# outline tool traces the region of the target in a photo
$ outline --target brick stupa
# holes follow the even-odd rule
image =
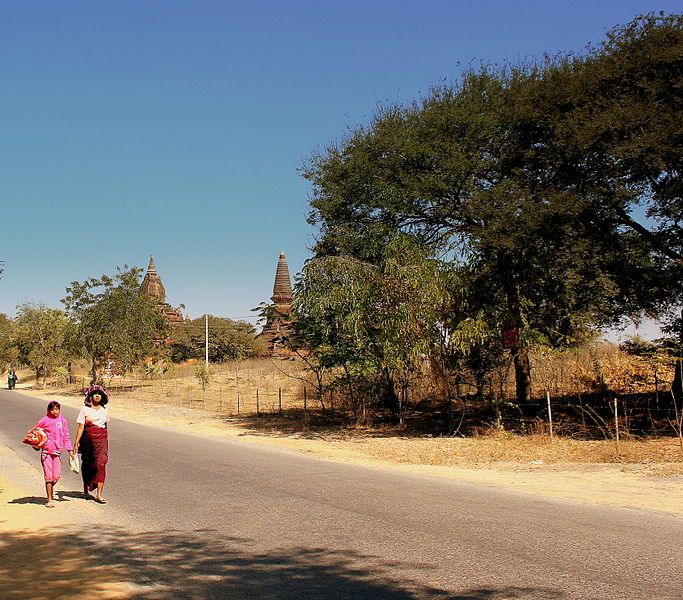
[[[272,306],[275,310],[268,318],[263,330],[263,335],[267,342],[267,356],[286,358],[292,354],[282,346],[281,339],[288,331],[288,319],[293,309],[293,293],[288,265],[285,253],[280,253],[276,269],[275,281],[271,298]]]
[[[156,300],[158,310],[168,321],[172,326],[180,324],[184,321],[182,314],[166,302],[166,291],[160,277],[157,272],[153,256],[151,256],[147,272],[144,278],[140,290]]]

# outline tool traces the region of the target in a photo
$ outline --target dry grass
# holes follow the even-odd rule
[[[521,465],[582,465],[615,463],[665,467],[665,472],[683,474],[683,451],[677,438],[670,437],[633,440],[621,440],[618,444],[613,440],[580,440],[556,436],[552,439],[546,435],[522,435],[491,429],[486,434],[470,437],[416,436],[400,427],[314,427],[296,430],[275,415],[266,417],[242,419],[238,425],[251,435],[267,437],[287,437],[313,440],[341,447],[348,447],[367,457],[397,463],[441,466],[488,467],[503,463]]]
[[[395,462],[450,466],[488,466],[494,463],[543,464],[580,464],[621,462],[626,463],[673,462],[680,463],[683,469],[683,453],[679,450],[676,440],[666,439],[620,442],[618,449],[612,441],[583,441],[561,438],[550,439],[544,436],[521,436],[513,434],[501,434],[471,438],[398,439],[392,438],[374,439],[371,444],[360,438],[358,442],[368,454],[380,458],[390,458]]]

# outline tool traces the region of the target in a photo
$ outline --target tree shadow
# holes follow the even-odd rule
[[[384,560],[349,550],[337,551],[308,547],[277,548],[266,551],[256,548],[258,541],[226,537],[222,531],[198,530],[193,532],[159,531],[136,533],[120,529],[96,527],[85,531],[48,529],[41,533],[19,531],[0,533],[0,544],[6,557],[0,564],[0,595],[4,600],[37,599],[36,589],[47,598],[63,598],[88,592],[92,597],[169,600],[173,598],[294,600],[303,598],[340,600],[419,599],[450,600],[559,599],[564,596],[556,590],[514,587],[469,589],[454,593],[428,586],[401,575],[405,569],[414,569],[416,565]]]
[[[290,437],[300,439],[325,440],[340,440],[372,438],[420,438],[434,435],[435,430],[433,424],[428,424],[425,420],[419,423],[415,417],[403,425],[377,418],[372,425],[359,426],[349,414],[339,414],[333,419],[330,413],[323,413],[317,409],[310,409],[305,416],[302,410],[296,407],[273,413],[263,412],[259,415],[249,414],[228,417],[221,415],[213,417],[217,421],[227,423],[242,430],[244,435],[267,437]]]

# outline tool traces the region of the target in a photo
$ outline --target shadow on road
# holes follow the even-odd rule
[[[196,531],[191,533],[168,531],[134,533],[122,530],[96,528],[84,531],[50,529],[40,533],[17,531],[0,533],[0,545],[3,555],[12,559],[0,562],[0,596],[5,600],[36,598],[35,591],[40,589],[45,598],[63,598],[86,594],[92,598],[160,599],[187,598],[243,600],[249,598],[280,600],[294,599],[377,600],[381,599],[506,600],[518,599],[559,600],[563,595],[551,589],[507,588],[485,588],[448,592],[408,580],[397,580],[395,574],[403,568],[399,560],[389,563],[351,551],[331,551],[319,548],[280,548],[267,552],[247,551],[253,540],[227,538],[219,531]]]
[[[38,496],[25,496],[27,497],[16,498],[8,502],[8,504],[31,504],[44,505],[46,502],[46,497],[44,496],[36,497]]]

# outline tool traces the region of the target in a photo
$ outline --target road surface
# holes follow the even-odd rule
[[[135,585],[136,598],[323,599],[430,599],[477,600],[506,599],[675,600],[681,599],[683,519],[648,511],[583,505],[438,478],[336,463],[298,453],[270,449],[232,440],[212,439],[116,420],[114,400],[110,428],[110,462],[105,494],[109,503],[104,507],[76,498],[81,485],[77,475],[67,472],[60,485],[70,509],[88,503],[80,529],[69,532],[75,542],[120,569],[122,576]],[[0,392],[0,441],[35,469],[35,481],[24,482],[39,498],[44,492],[35,451],[20,443],[24,433],[43,415],[46,401],[4,390]],[[62,407],[74,434],[76,409]]]

